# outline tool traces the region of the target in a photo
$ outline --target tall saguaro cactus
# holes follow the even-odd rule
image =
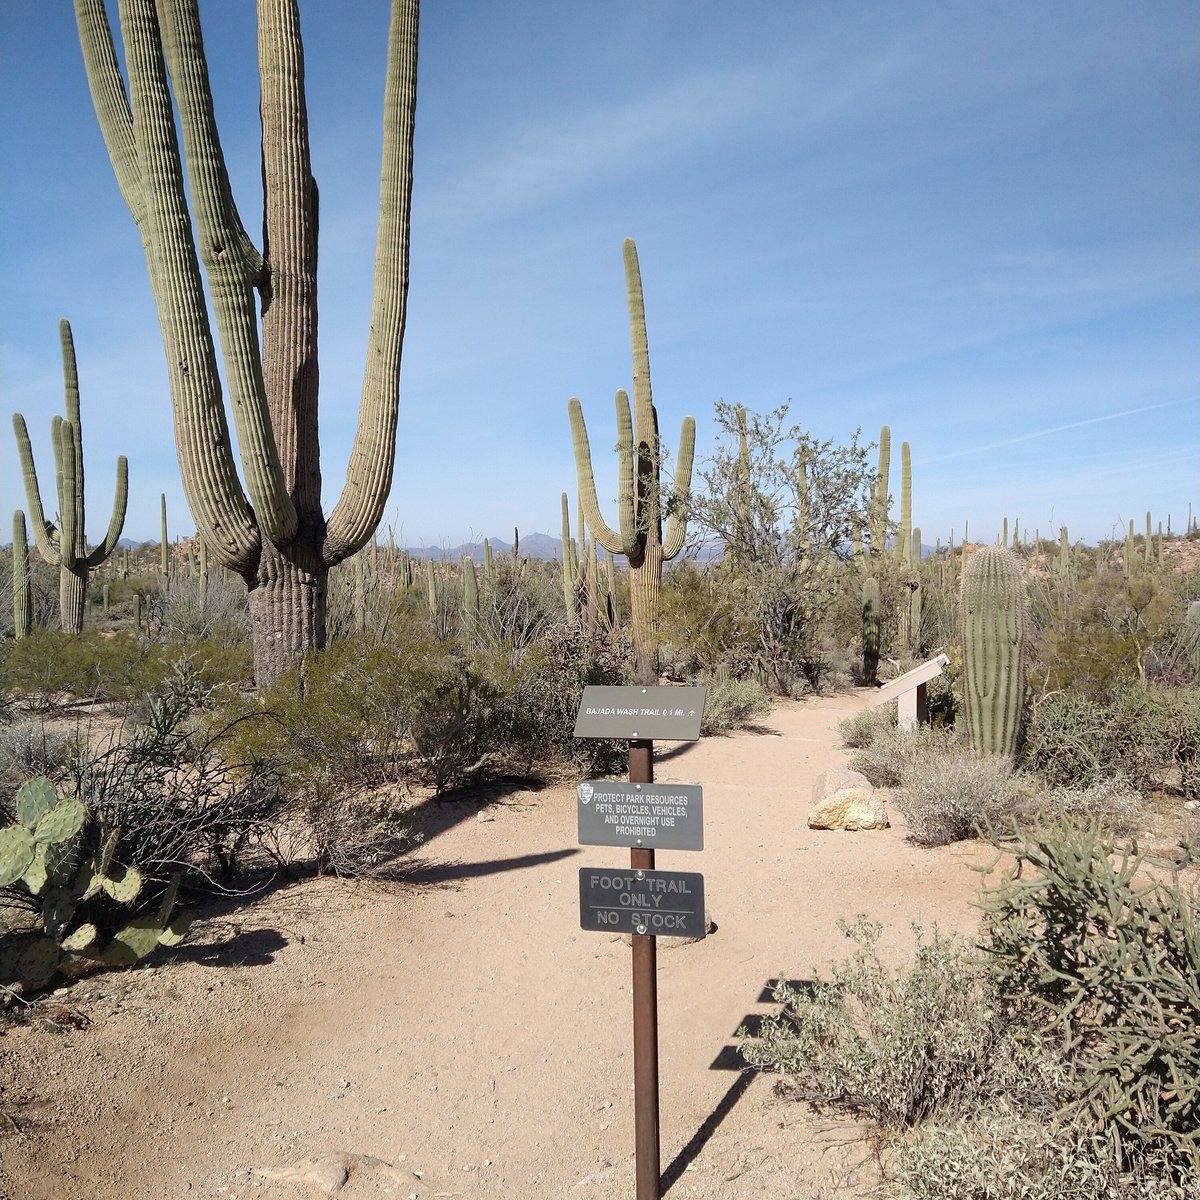
[[[969,558],[961,575],[960,618],[963,647],[965,712],[971,743],[976,753],[1014,756],[1019,743],[1024,707],[1026,603],[1023,569],[1017,556],[1005,547],[982,547]]]
[[[881,429],[879,441],[877,474],[872,486],[870,513],[869,546],[871,556],[881,556],[885,552],[888,529],[890,457],[891,438],[890,427],[884,424]]]
[[[109,526],[103,541],[89,552],[85,534],[84,469],[77,363],[70,324],[64,318],[59,326],[64,378],[66,418],[53,418],[51,430],[57,489],[58,525],[45,519],[31,444],[23,415],[15,412],[13,421],[35,543],[46,562],[59,567],[60,624],[65,633],[80,633],[83,627],[84,604],[90,570],[102,564],[112,553],[121,534],[126,511],[128,484],[127,460],[122,454],[117,461],[115,498]]]
[[[663,563],[675,557],[683,547],[687,523],[686,507],[695,447],[695,421],[690,415],[683,420],[672,495],[664,497],[661,482],[661,455],[657,415],[652,398],[643,292],[637,252],[633,239],[626,239],[623,248],[632,348],[634,402],[632,419],[627,392],[616,392],[616,418],[618,434],[618,532],[607,525],[600,512],[585,421],[579,399],[571,398],[569,408],[581,508],[594,539],[612,554],[622,554],[628,559],[634,647],[638,682],[653,683],[657,679],[656,644],[659,599]],[[668,520],[665,540],[662,525],[664,514]]]
[[[199,533],[218,562],[246,580],[253,628],[255,671],[260,685],[276,678],[305,651],[325,644],[328,570],[367,544],[380,520],[392,480],[408,278],[408,245],[419,0],[393,0],[385,81],[383,154],[373,296],[359,422],[342,495],[327,519],[322,510],[317,411],[317,191],[311,168],[297,0],[259,0],[258,23],[264,230],[263,250],[254,247],[236,209],[218,135],[196,0],[119,0],[129,91],[120,71],[103,0],[75,0],[75,10],[94,107],[123,196],[141,235],[164,342],[183,485]],[[245,484],[239,478],[216,359],[219,338]],[[217,337],[210,330],[200,263],[207,279]],[[261,343],[255,297],[261,305]],[[185,195],[184,159],[191,203]]]

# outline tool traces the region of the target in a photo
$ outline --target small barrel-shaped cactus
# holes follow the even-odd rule
[[[1026,609],[1025,583],[1020,560],[1005,547],[982,547],[969,558],[963,570],[960,601],[960,624],[963,650],[965,711],[971,744],[976,753],[1015,756],[1021,734],[1024,702]]]

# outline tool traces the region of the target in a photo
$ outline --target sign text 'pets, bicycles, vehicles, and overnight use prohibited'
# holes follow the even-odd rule
[[[578,840],[581,844],[699,851],[703,849],[702,787],[694,784],[647,784],[612,781],[587,780],[577,785]]]

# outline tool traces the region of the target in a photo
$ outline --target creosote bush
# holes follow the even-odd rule
[[[916,753],[903,763],[895,804],[908,825],[911,839],[919,845],[935,846],[975,837],[991,826],[1002,825],[1024,807],[1029,787],[1015,777],[1010,759],[997,755],[979,757],[963,749],[949,749],[939,753]]]
[[[876,948],[882,926],[861,915],[853,923],[839,922],[839,929],[856,944],[850,958],[833,963],[829,980],[817,978],[803,992],[781,980],[773,996],[783,1007],[779,1015],[765,1019],[756,1038],[739,1031],[740,1052],[749,1064],[781,1072],[790,1094],[814,1103],[869,1117],[887,1130],[901,1130],[940,1112],[956,1112],[988,1084],[1000,1046],[1008,1044],[994,989],[985,974],[973,968],[962,940],[935,934],[927,940],[918,928],[913,965],[892,972],[881,964]]]
[[[707,735],[745,728],[770,711],[770,700],[764,687],[755,679],[738,680],[718,675],[714,678],[701,680],[707,690],[701,733]]]

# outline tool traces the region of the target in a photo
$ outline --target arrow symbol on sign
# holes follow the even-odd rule
[[[689,714],[690,717],[694,717],[696,714],[695,710],[691,710],[690,709]]]

